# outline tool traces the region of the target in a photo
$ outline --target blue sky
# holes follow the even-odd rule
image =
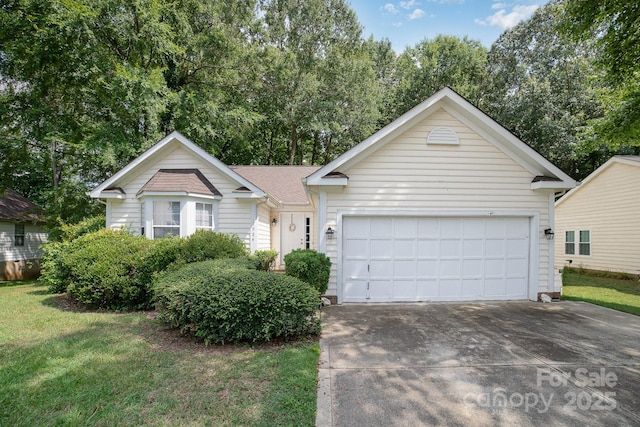
[[[359,21],[364,27],[363,35],[367,39],[372,33],[376,41],[386,37],[391,41],[395,51],[399,53],[407,46],[412,46],[426,38],[431,39],[440,34],[463,36],[478,40],[488,49],[504,30],[512,27],[522,20],[528,18],[537,8],[546,4],[547,0],[516,0],[510,1],[488,0],[350,0],[351,7],[357,13]]]

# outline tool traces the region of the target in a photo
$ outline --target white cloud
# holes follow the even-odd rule
[[[420,4],[418,1],[414,0],[410,0],[408,1],[400,1],[400,7],[404,8],[405,9],[410,9]]]
[[[396,14],[399,12],[397,8],[391,3],[388,3],[383,6],[383,9],[392,14]]]
[[[459,4],[463,4],[465,0],[427,0],[430,2],[444,4],[454,4],[458,3]]]
[[[417,8],[419,9],[415,9],[412,13],[408,15],[408,19],[411,20],[419,19],[425,16],[425,14],[426,14],[424,10]]]
[[[494,9],[503,9],[507,7],[509,5],[506,3],[497,2],[497,3],[492,4],[491,8]]]
[[[393,22],[392,25],[394,27],[402,27],[403,25],[404,24],[400,21],[396,21],[398,22]]]
[[[521,21],[527,19],[538,9],[538,5],[525,6],[523,5],[515,5],[510,13],[506,13],[506,9],[501,9],[483,20],[475,18],[474,23],[485,26],[496,26],[506,30],[516,25]]]

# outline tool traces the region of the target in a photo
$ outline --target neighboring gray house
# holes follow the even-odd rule
[[[554,246],[544,231],[554,229],[554,193],[576,187],[574,180],[452,90],[446,87],[324,167],[227,166],[175,131],[92,191],[91,196],[107,202],[107,228],[126,228],[154,239],[167,233],[187,235],[199,228],[238,234],[252,251],[273,248],[283,255],[296,248],[312,248],[327,254],[333,263],[327,295],[340,302],[506,300],[538,300],[540,293],[559,294],[561,285],[553,268]]]
[[[42,218],[42,212],[36,205],[12,190],[8,189],[0,194],[0,280],[34,279],[40,275],[40,267],[41,245],[47,240],[47,234],[41,226]]]

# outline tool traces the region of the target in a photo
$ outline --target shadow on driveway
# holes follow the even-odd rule
[[[526,425],[640,425],[640,317],[580,302],[562,302],[547,304],[531,302],[480,302],[476,303],[352,304],[323,308],[317,426]]]

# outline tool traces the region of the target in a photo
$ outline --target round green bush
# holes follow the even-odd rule
[[[207,230],[196,230],[195,233],[185,238],[182,250],[182,255],[185,262],[190,263],[203,261],[208,259],[231,258],[235,258],[249,255],[245,243],[236,234],[229,234],[219,233]]]
[[[311,285],[322,295],[327,291],[328,284],[330,276],[331,261],[325,254],[309,249],[297,249],[284,256],[285,272],[287,275],[295,277]]]
[[[266,341],[278,337],[288,337],[311,333],[319,333],[318,304],[319,293],[314,289],[294,277],[247,269],[229,264],[225,267],[215,260],[186,265],[178,271],[165,273],[155,284],[155,301],[161,319],[182,332],[197,337],[207,344],[246,341]]]
[[[67,293],[73,299],[83,304],[97,307],[113,309],[145,308],[149,305],[151,298],[151,288],[147,285],[139,284],[136,278],[136,268],[144,250],[150,245],[150,241],[141,236],[135,237],[124,231],[104,230],[82,236],[71,242],[63,259],[63,263],[68,272],[68,280]]]

